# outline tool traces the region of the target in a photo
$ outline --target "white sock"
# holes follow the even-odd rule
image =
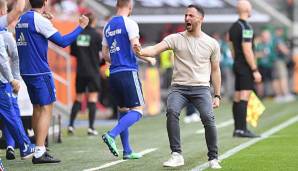
[[[14,147],[10,146],[7,146],[7,149],[9,149],[9,148],[13,150],[14,150]]]
[[[46,151],[46,150],[45,146],[36,146],[35,149],[34,157],[36,158],[40,158]]]

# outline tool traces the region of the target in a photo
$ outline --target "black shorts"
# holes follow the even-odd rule
[[[78,76],[77,74],[76,81],[76,93],[94,92],[96,92],[100,91],[100,76]]]
[[[245,90],[253,90],[254,88],[254,79],[251,70],[250,70],[248,65],[246,64],[238,63],[240,64],[234,64],[233,69],[235,76],[235,89],[236,91]]]
[[[234,66],[235,82],[235,89],[236,91],[245,90],[253,90],[254,88],[254,79],[252,73],[249,69],[248,67],[244,66]]]
[[[253,76],[248,74],[249,75],[242,75],[238,74],[240,75],[235,75],[235,89],[236,91],[245,90],[253,90],[254,88],[254,81]]]

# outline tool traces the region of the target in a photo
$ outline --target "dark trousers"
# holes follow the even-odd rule
[[[171,151],[181,153],[180,135],[179,118],[181,110],[189,103],[192,103],[200,113],[200,117],[205,129],[205,137],[207,145],[208,151],[208,155],[209,159],[207,160],[217,159],[218,155],[217,138],[217,132],[215,124],[215,119],[212,106],[212,97],[210,92],[210,88],[206,86],[186,86],[174,85],[171,89],[167,101],[167,128]]]

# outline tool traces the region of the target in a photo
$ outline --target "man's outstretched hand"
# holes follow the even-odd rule
[[[142,49],[140,45],[136,44],[134,44],[133,48],[135,52],[138,56],[142,56]]]

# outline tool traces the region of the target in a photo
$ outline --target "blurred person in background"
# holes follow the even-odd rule
[[[140,46],[139,37],[140,39],[138,24],[128,17],[131,15],[133,7],[133,0],[117,0],[116,9],[116,16],[110,19],[108,23],[105,26],[103,32],[104,34],[102,44],[102,54],[105,60],[110,63],[110,74],[109,79],[112,92],[118,106],[119,118],[117,125],[102,136],[103,141],[104,141],[113,155],[118,157],[119,153],[115,141],[116,137],[120,135],[123,148],[123,159],[138,159],[142,157],[141,154],[133,152],[129,142],[129,128],[138,122],[143,115],[144,101],[141,84],[138,74],[138,68],[137,59],[133,47],[136,46]],[[154,58],[142,58],[151,63],[155,63]]]
[[[171,82],[173,71],[173,60],[174,54],[172,50],[168,50],[163,52],[160,54],[160,70],[161,88],[161,99],[163,103],[164,107],[166,105],[167,93],[169,88],[171,84]]]
[[[17,98],[20,87],[20,82],[19,59],[15,40],[12,34],[6,30],[6,27],[19,17],[23,10],[25,6],[25,0],[18,0],[16,3],[14,8],[7,15],[7,2],[4,0],[0,0],[0,66],[0,117],[4,122],[4,128],[3,132],[6,142],[7,147],[6,156],[7,160],[11,160],[15,159],[14,149],[17,143],[20,149],[20,154],[22,159],[29,159],[33,157],[35,145],[31,143],[27,135],[26,134],[21,120],[19,107],[17,102]]]
[[[273,68],[275,72],[274,76],[273,87],[274,85],[276,91],[276,95],[275,100],[278,102],[287,102],[295,100],[295,98],[290,92],[288,82],[289,84],[289,80],[288,78],[289,76],[286,63],[291,59],[290,54],[291,56],[290,51],[284,39],[284,29],[282,28],[277,28],[275,31],[274,41],[274,45],[276,52],[277,57]]]
[[[247,106],[249,97],[251,93],[254,88],[254,82],[258,83],[261,82],[261,75],[256,64],[254,55],[253,50],[253,40],[254,32],[252,27],[247,21],[250,16],[252,11],[252,7],[249,1],[245,0],[239,0],[237,4],[237,9],[239,18],[231,27],[229,31],[229,38],[232,44],[232,50],[234,53],[234,62],[235,86],[234,99],[232,109],[234,121],[234,128],[233,137],[245,137],[252,138],[259,137],[247,129],[247,124],[246,120],[247,114]]]
[[[74,122],[77,115],[81,108],[82,101],[85,94],[87,96],[88,100],[89,123],[89,127],[87,133],[89,135],[98,135],[98,133],[94,127],[94,123],[96,116],[96,104],[98,100],[98,93],[100,90],[100,73],[99,75],[100,59],[99,53],[101,50],[101,43],[102,39],[98,32],[96,31],[95,26],[96,28],[97,19],[93,13],[87,13],[86,15],[89,19],[89,24],[82,33],[78,36],[76,41],[71,45],[71,53],[77,60],[76,90],[76,99],[72,107],[70,117],[70,121],[68,127],[68,134],[74,134]]]
[[[220,62],[222,81],[222,91],[223,97],[227,98],[228,99],[232,99],[233,97],[233,89],[234,81],[233,64],[234,63],[232,53],[229,47],[229,39],[228,32],[224,34],[224,39],[220,41],[219,41],[221,49],[221,58]]]
[[[256,50],[257,64],[263,79],[263,80],[264,81],[257,85],[258,95],[262,97],[262,98],[270,96],[272,96],[276,93],[273,84],[273,72],[275,72],[273,68],[276,58],[276,53],[271,34],[269,31],[265,30],[266,31],[262,31],[261,35],[260,40],[256,45]]]
[[[201,29],[204,17],[204,11],[202,7],[195,5],[189,5],[186,10],[185,15],[185,31],[173,34],[166,37],[159,43],[155,45],[147,47],[143,49],[139,46],[134,47],[138,55],[146,57],[147,56],[155,56],[166,50],[174,50],[174,68],[171,86],[168,96],[167,105],[167,129],[171,152],[170,159],[163,163],[163,167],[176,167],[184,165],[184,160],[181,147],[179,119],[181,110],[189,103],[191,103],[197,108],[200,113],[200,117],[204,126],[205,132],[205,138],[208,150],[208,160],[209,166],[213,169],[220,169],[221,167],[218,161],[217,133],[215,122],[215,117],[213,109],[219,107],[221,98],[220,94],[221,80],[220,67],[219,63],[220,59],[220,48],[218,42],[213,38],[204,33]],[[212,83],[214,90],[214,98],[212,98],[210,90],[210,78],[212,78]]]
[[[33,104],[33,109],[32,126],[34,131],[36,142],[35,153],[32,160],[32,164],[54,163],[58,163],[61,161],[53,157],[46,151],[45,145],[45,141],[48,134],[52,116],[53,103],[56,101],[56,92],[52,73],[47,60],[48,46],[48,40],[61,47],[67,47],[72,43],[88,24],[89,20],[86,16],[81,16],[79,19],[79,25],[69,34],[62,36],[58,30],[53,25],[50,20],[42,15],[43,13],[47,13],[46,9],[48,1],[46,0],[29,0],[30,4],[32,8],[21,16],[16,26],[16,33],[17,45],[20,62],[20,72],[23,79],[26,84],[31,103]]]
[[[186,107],[186,115],[183,120],[185,122],[183,123],[189,124],[187,123],[197,122],[201,121],[199,114],[199,113],[195,107],[192,103],[188,103]]]

